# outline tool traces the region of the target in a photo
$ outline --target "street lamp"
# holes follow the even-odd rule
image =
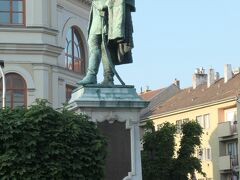
[[[6,86],[5,79],[5,75],[3,71],[4,65],[4,60],[0,60],[0,71],[2,78],[2,82],[3,86],[1,87],[3,87],[2,92],[2,109],[6,108],[5,107],[6,95]]]

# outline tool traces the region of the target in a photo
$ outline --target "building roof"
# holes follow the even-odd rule
[[[240,95],[240,73],[235,75],[234,75],[232,79],[228,80],[228,82],[224,84],[224,79],[222,78],[217,81],[212,85],[208,88],[206,83],[199,85],[195,90],[191,87],[184,89],[181,90],[176,94],[168,99],[164,102],[160,104],[156,104],[156,106],[151,108],[152,109],[147,112],[148,117],[151,116],[158,115],[174,111],[182,110],[183,109],[190,108],[195,106],[200,105],[211,103],[230,98],[236,97]],[[141,119],[147,118],[146,116],[142,116]]]
[[[164,90],[166,88],[161,88],[163,89],[152,90],[141,93],[140,96],[143,100],[149,101],[155,96]]]
[[[147,92],[139,95],[145,100],[150,101],[150,102],[147,108],[143,109],[140,114],[141,118],[148,117],[155,108],[156,107],[161,106],[162,102],[163,103],[170,98],[180,91],[180,88],[174,84],[173,84],[169,86],[169,87],[156,90]]]

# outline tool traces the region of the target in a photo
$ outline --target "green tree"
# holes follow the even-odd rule
[[[172,172],[172,176],[176,176],[175,177],[176,180],[187,180],[189,176],[189,173],[192,177],[195,171],[197,171],[201,174],[205,175],[202,170],[201,161],[196,157],[194,157],[194,153],[197,147],[200,147],[201,143],[201,136],[203,132],[201,126],[195,121],[189,121],[191,122],[184,123],[182,126],[182,137],[180,143],[180,147],[177,153],[178,155],[176,159],[175,160],[174,167]]]
[[[106,141],[97,129],[95,123],[89,122],[87,117],[83,115],[78,115],[65,109],[60,112],[54,110],[44,101],[38,101],[38,104],[32,106],[28,109],[6,109],[0,111],[0,179],[16,179],[20,180],[33,179],[55,179],[59,180],[64,179],[98,180],[102,180],[104,175],[104,165],[106,153]]]
[[[176,136],[176,129],[175,125],[168,123],[164,123],[160,126],[158,130],[155,130],[153,122],[149,121],[145,126],[146,132],[143,137],[143,149],[142,153],[143,175],[143,179],[146,180],[187,180],[189,176],[194,174],[195,170],[204,175],[205,175],[202,171],[201,163],[199,159],[194,156],[195,149],[201,145],[201,136],[203,132],[201,126],[197,122],[193,121],[187,122],[182,125],[182,133],[179,150],[177,152],[177,157],[174,157],[174,152],[176,152],[175,138]]]
[[[170,178],[170,173],[173,167],[173,162],[174,164],[173,158],[175,146],[175,135],[176,131],[175,126],[169,123],[164,123],[160,129],[156,131],[155,130],[152,122],[148,122],[145,128],[146,128],[146,132],[143,138],[143,145],[142,158],[143,172],[143,176],[144,180],[169,180]]]

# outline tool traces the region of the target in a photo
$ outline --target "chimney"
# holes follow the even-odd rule
[[[214,69],[210,68],[212,69],[209,69],[207,79],[207,85],[208,89],[213,83],[214,85],[215,79],[215,73]]]
[[[233,70],[233,74],[235,75],[240,73],[240,67],[235,68]]]
[[[218,81],[220,79],[220,75],[219,72],[216,72],[215,75],[215,81]]]
[[[230,64],[225,64],[224,67],[224,83],[227,83],[229,80],[230,79],[233,77],[232,68]]]
[[[205,83],[206,81],[207,83],[207,74],[205,74],[205,68],[204,70],[201,66],[201,68],[197,68],[195,71],[195,72],[192,77],[192,81],[193,89],[195,89],[200,85]]]
[[[146,91],[145,89],[144,93],[151,91],[149,88],[148,84],[146,87]]]
[[[177,86],[179,89],[180,87],[180,81],[179,80],[175,78],[173,82],[173,84]]]

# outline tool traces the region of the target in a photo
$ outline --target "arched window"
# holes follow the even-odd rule
[[[6,74],[6,106],[13,108],[19,106],[27,106],[27,88],[26,83],[22,76],[18,75],[20,74],[13,73],[10,73]],[[2,78],[1,80],[0,86],[1,92],[1,104],[2,102]]]
[[[83,42],[81,36],[78,31],[77,28],[78,27],[73,26],[68,30],[66,38],[65,55],[65,67],[70,70],[71,70],[80,74],[85,74],[85,56]]]
[[[21,25],[25,24],[25,0],[0,0],[0,25]]]

